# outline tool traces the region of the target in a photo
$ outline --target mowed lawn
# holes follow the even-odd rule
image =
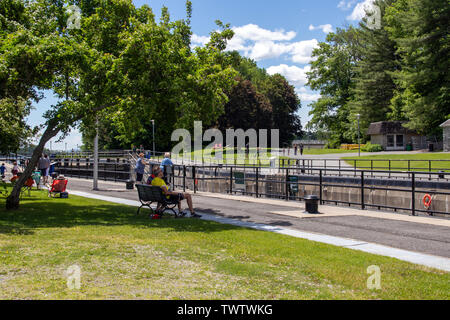
[[[408,170],[408,164],[411,171],[429,171],[430,161],[428,160],[439,160],[437,161],[431,161],[431,171],[438,171],[442,170],[450,173],[450,153],[431,153],[409,154],[406,151],[405,154],[398,154],[378,155],[375,153],[369,156],[353,157],[342,157],[347,163],[353,166],[356,164],[357,168],[370,170],[373,162],[373,170],[388,170],[389,166],[389,160],[391,160],[391,170],[403,171]]]
[[[200,220],[167,218],[160,220],[151,220],[145,215],[135,216],[136,208],[73,196],[68,199],[48,199],[44,192],[33,191],[31,197],[23,199],[20,210],[11,212],[4,210],[5,199],[0,199],[0,299],[450,299],[450,277],[449,273],[388,258],[287,236]],[[381,290],[367,289],[368,268],[371,264],[381,268]],[[80,289],[70,290],[67,285],[67,269],[74,264],[81,268]]]

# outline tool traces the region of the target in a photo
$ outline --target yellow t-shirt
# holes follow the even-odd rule
[[[151,184],[153,185],[151,186],[157,186],[161,187],[165,186],[168,191],[169,189],[169,188],[163,179],[162,179],[158,177],[157,177],[153,179]],[[168,194],[166,197],[169,198]]]

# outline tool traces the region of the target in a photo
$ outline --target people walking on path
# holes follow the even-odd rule
[[[38,168],[41,173],[41,175],[43,178],[43,183],[46,184],[48,183],[48,177],[50,165],[50,159],[49,159],[47,154],[43,154],[39,160],[38,164]]]
[[[6,168],[5,163],[2,163],[1,167],[0,165],[0,173],[1,179],[4,179],[5,177]]]
[[[137,159],[135,168],[136,178],[136,182],[138,182],[142,183],[143,176],[145,172],[145,166],[150,164],[144,160],[144,154],[140,152],[138,160]]]

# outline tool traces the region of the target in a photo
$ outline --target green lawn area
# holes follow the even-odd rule
[[[361,169],[371,169],[371,160],[373,160],[373,164],[374,170],[388,170],[389,166],[389,160],[391,160],[391,170],[397,170],[401,171],[408,170],[408,160],[410,160],[409,164],[411,171],[429,171],[429,160],[446,160],[444,161],[431,161],[431,171],[439,171],[441,170],[450,172],[450,153],[428,153],[412,154],[404,153],[406,154],[384,155],[375,155],[356,157],[342,157],[347,163],[354,166],[356,161],[356,166]]]
[[[450,274],[393,259],[273,233],[248,229],[201,220],[167,218],[160,220],[150,220],[145,215],[135,216],[137,208],[73,196],[68,199],[48,199],[44,193],[33,191],[30,197],[23,198],[19,211],[10,212],[4,210],[5,199],[0,199],[0,299],[448,299],[450,290]],[[67,286],[66,269],[75,264],[81,267],[81,289],[69,290]],[[366,286],[369,275],[366,270],[372,264],[381,268],[381,290],[369,290]]]
[[[349,153],[358,153],[358,150],[352,150],[334,149],[304,149],[304,150],[303,154],[310,155],[315,155],[330,154]]]

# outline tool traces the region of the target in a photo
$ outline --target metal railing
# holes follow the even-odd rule
[[[324,175],[325,169],[321,168],[311,168],[315,173],[311,175],[303,172],[297,168],[281,168],[282,174],[273,175],[261,174],[261,167],[236,166],[232,167],[214,166],[176,166],[168,179],[174,187],[185,190],[189,189],[193,191],[211,191],[211,187],[203,187],[202,182],[211,181],[219,181],[222,186],[220,192],[225,192],[229,194],[240,194],[253,196],[257,198],[262,197],[268,197],[288,200],[303,200],[305,196],[298,196],[300,187],[313,186],[318,194],[320,203],[343,204],[356,207],[363,210],[369,207],[375,208],[409,212],[413,215],[420,213],[449,215],[449,212],[430,209],[420,209],[417,204],[421,196],[428,194],[435,198],[439,196],[450,196],[450,182],[435,182],[421,181],[415,178],[419,174],[430,175],[442,175],[442,173],[431,172],[408,172],[410,177],[407,181],[397,181],[393,185],[391,179],[384,179],[372,176],[373,170],[357,170],[356,177],[345,177],[334,174]],[[409,200],[409,207],[405,206],[388,205],[383,203],[368,202],[371,191],[381,191],[406,193]],[[350,197],[355,200],[346,201],[323,196],[327,189],[333,187],[359,190],[353,194],[350,190]],[[342,169],[326,169],[330,172],[337,172],[348,171],[354,174],[354,170]],[[392,170],[391,173],[401,173]]]

